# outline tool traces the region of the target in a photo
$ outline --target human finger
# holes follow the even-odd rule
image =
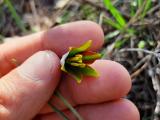
[[[78,46],[85,42],[92,39],[93,43],[91,48],[92,50],[96,50],[98,49],[102,46],[104,37],[103,32],[100,26],[95,23],[88,21],[78,21],[80,22],[75,22],[62,25],[53,28],[47,31],[42,32],[33,34],[28,36],[17,38],[15,40],[0,45],[0,50],[1,48],[0,55],[0,65],[1,63],[0,72],[1,76],[2,76],[7,73],[16,66],[11,62],[12,59],[16,60],[17,63],[20,64],[24,61],[30,56],[36,52],[42,50],[51,50],[55,52],[58,56],[60,56],[66,52],[70,46]]]

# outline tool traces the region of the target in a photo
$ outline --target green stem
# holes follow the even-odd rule
[[[64,119],[62,120],[69,120],[69,118],[61,111],[53,105],[52,106],[51,102],[48,102],[48,104],[52,109],[54,111],[61,117]]]
[[[55,91],[55,94],[54,95],[58,97],[58,98],[62,100],[62,101],[66,106],[66,108],[67,106],[69,110],[76,116],[78,120],[84,120],[81,116],[76,110],[77,109],[74,109],[70,103],[63,97],[59,91]]]
[[[12,15],[12,16],[14,19],[17,25],[22,31],[22,32],[26,33],[24,32],[28,32],[27,31],[24,24],[21,19],[19,15],[17,13],[10,0],[4,0],[4,2],[8,7],[9,10]]]

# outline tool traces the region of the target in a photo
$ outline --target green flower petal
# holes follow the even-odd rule
[[[83,79],[83,75],[79,69],[76,69],[79,67],[73,67],[69,65],[67,65],[66,69],[67,67],[67,72],[78,82],[76,83],[81,83],[82,77]]]
[[[99,76],[99,74],[96,70],[91,67],[87,65],[86,67],[82,68],[78,68],[81,73],[82,74],[86,76],[97,77]]]
[[[92,42],[92,40],[90,40],[88,41],[82,45],[78,48],[72,48],[71,46],[68,57],[72,57],[77,54],[85,51],[91,46]]]

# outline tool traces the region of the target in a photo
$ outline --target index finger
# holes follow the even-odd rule
[[[1,75],[3,75],[10,71],[10,70],[14,68],[14,66],[11,62],[11,59],[15,59],[20,63],[21,63],[33,54],[38,51],[43,50],[52,50],[60,56],[66,52],[70,46],[78,46],[85,42],[89,40],[93,40],[93,43],[91,48],[92,50],[96,50],[100,48],[102,46],[104,37],[102,29],[95,23],[88,21],[78,21],[80,22],[75,22],[66,24],[59,26],[47,31],[33,34],[28,36],[22,37],[10,42],[5,43],[1,45],[0,46],[1,51],[0,52],[0,65],[1,63],[0,71]]]

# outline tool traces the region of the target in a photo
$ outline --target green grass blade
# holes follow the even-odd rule
[[[79,47],[73,48],[69,51],[68,57],[71,57],[77,54],[78,53],[80,53],[86,51],[88,48],[89,50],[90,45],[91,47],[92,41],[93,40],[88,40],[87,42],[83,44]]]
[[[97,77],[99,77],[99,74],[96,70],[89,66],[84,67],[86,68],[77,68],[82,71],[81,72],[81,73],[86,76]]]
[[[144,18],[147,13],[147,11],[151,8],[152,0],[146,0],[146,3],[143,11],[141,17]],[[144,0],[144,2],[145,2],[145,1]]]
[[[24,24],[21,19],[19,15],[17,13],[10,0],[4,0],[4,2],[8,7],[9,10],[17,25],[22,31],[22,32],[26,33],[24,32],[28,32],[27,31]]]
[[[130,16],[133,17],[135,15],[138,4],[137,2],[139,1],[136,0],[134,0],[130,2]]]
[[[143,5],[143,1],[145,0],[137,0],[138,8],[139,8]]]
[[[123,27],[126,25],[126,21],[125,20],[121,14],[113,5],[111,1],[112,0],[103,0],[105,6],[111,13],[116,20],[122,28]]]
[[[112,20],[113,19],[107,18],[105,17],[103,20],[104,24],[108,24],[115,28],[119,30],[122,30],[122,27],[117,23]]]
[[[115,42],[114,47],[115,48],[119,49],[120,48],[125,44],[127,40],[125,39],[121,40],[119,40]]]
[[[130,5],[131,9],[130,7],[130,15],[133,16],[135,15],[134,6],[132,5]]]

